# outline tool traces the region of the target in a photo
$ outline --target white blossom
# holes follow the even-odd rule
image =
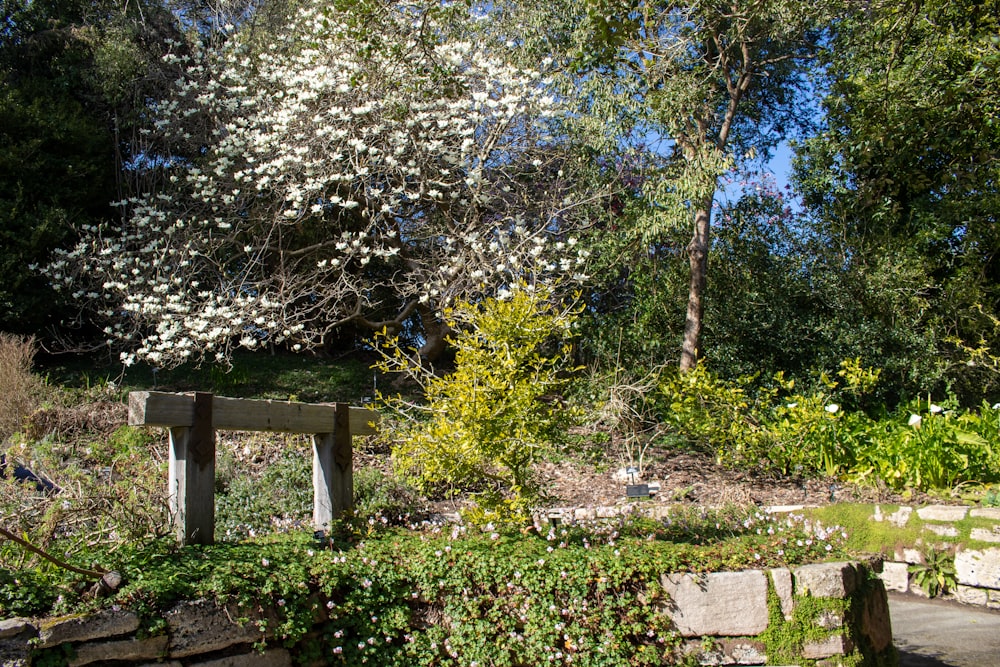
[[[430,6],[387,5],[367,34],[354,30],[352,17],[318,0],[305,4],[262,50],[241,27],[226,26],[227,39],[216,47],[190,42],[184,55],[170,53],[165,60],[183,69],[169,96],[152,104],[149,133],[165,145],[204,144],[196,159],[164,159],[162,189],[138,193],[115,203],[123,220],[83,230],[78,245],[62,252],[45,270],[50,280],[109,320],[100,324],[126,364],[142,360],[164,366],[202,358],[225,359],[235,347],[255,348],[269,340],[300,350],[321,344],[336,322],[386,307],[373,296],[390,289],[400,303],[418,302],[433,314],[460,296],[490,293],[503,296],[516,278],[580,280],[587,258],[574,237],[547,239],[587,222],[568,190],[572,173],[550,181],[544,166],[569,170],[554,141],[563,112],[544,71],[525,70],[508,62],[483,39],[469,39],[476,25],[443,24]]]

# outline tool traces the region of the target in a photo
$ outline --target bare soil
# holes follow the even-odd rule
[[[709,454],[661,449],[647,452],[647,464],[636,484],[659,483],[660,489],[648,502],[676,505],[711,506],[820,506],[838,502],[911,504],[943,501],[916,492],[905,497],[888,489],[857,485],[834,479],[791,477],[728,468],[717,464]],[[546,462],[537,467],[550,508],[607,507],[635,502],[626,496],[626,484],[615,474],[619,467],[594,466],[572,458],[556,463]],[[388,461],[387,452],[362,451],[356,454],[355,466],[385,468]],[[432,512],[453,512],[465,505],[465,498],[431,501],[428,508]]]
[[[665,503],[717,506],[729,504],[767,506],[805,505],[812,506],[829,504],[833,502],[876,502],[887,503],[920,502],[912,496],[905,500],[892,490],[860,486],[833,479],[783,477],[754,471],[736,470],[718,465],[710,455],[693,452],[657,451],[637,483],[659,482],[660,490],[654,500]],[[541,469],[550,493],[559,505],[568,507],[607,506],[627,502],[625,485],[615,477],[614,471],[603,471],[571,462],[544,464]]]

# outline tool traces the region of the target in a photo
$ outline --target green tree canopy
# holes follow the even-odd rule
[[[839,21],[826,61],[829,93],[824,103],[826,128],[802,146],[797,178],[806,207],[835,244],[856,280],[869,282],[876,292],[901,294],[924,303],[924,313],[914,325],[936,341],[934,351],[942,376],[956,391],[979,393],[997,380],[968,355],[971,349],[993,350],[999,339],[995,319],[1000,303],[1000,227],[996,224],[1000,201],[1000,125],[997,118],[1000,95],[1000,3],[988,0],[928,1],[916,2],[875,2],[856,7]]]
[[[112,217],[111,201],[121,196],[123,166],[132,151],[132,128],[145,89],[153,85],[150,63],[159,60],[156,43],[164,27],[164,10],[130,3],[123,8],[116,3],[2,0],[4,21],[0,36],[0,265],[0,329],[28,334],[68,324],[63,302],[30,267],[47,262],[54,247],[71,242],[80,228]]]
[[[689,287],[681,359],[681,370],[693,368],[701,351],[713,203],[722,175],[743,161],[768,152],[796,119],[800,94],[806,84],[807,65],[817,51],[832,8],[802,1],[744,2],[637,3],[596,0],[589,3],[580,49],[580,65],[608,82],[600,92],[628,111],[623,128],[634,137],[659,139],[660,166],[646,175],[642,189],[648,205],[634,220],[630,233],[640,253],[672,239],[674,231],[687,225],[693,231],[685,249],[689,264]]]

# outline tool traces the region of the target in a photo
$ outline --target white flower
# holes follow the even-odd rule
[[[834,403],[832,403],[825,406],[825,410],[830,414],[834,414],[840,410],[840,406]]]
[[[942,407],[935,404],[931,404],[929,407],[929,411],[933,414],[937,414],[942,412],[943,408]]]
[[[912,427],[919,427],[922,421],[922,417],[917,414],[911,414],[908,421],[908,425]]]

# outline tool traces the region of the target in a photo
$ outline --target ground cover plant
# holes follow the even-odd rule
[[[329,616],[328,631],[312,644],[311,655],[339,656],[348,664],[446,664],[459,658],[484,661],[497,650],[485,629],[502,628],[502,655],[515,665],[541,655],[572,656],[578,664],[658,664],[674,653],[677,638],[638,599],[656,594],[636,584],[653,570],[690,571],[784,565],[829,558],[846,558],[855,551],[833,518],[779,520],[747,506],[719,511],[683,507],[659,522],[635,516],[595,526],[533,524],[522,515],[481,515],[478,527],[425,523],[428,499],[387,464],[392,452],[378,441],[358,447],[357,516],[320,540],[310,530],[308,442],[297,437],[220,436],[217,500],[220,544],[212,547],[178,547],[166,538],[164,434],[122,426],[121,385],[104,382],[68,391],[49,385],[50,395],[7,442],[7,452],[59,486],[58,493],[8,478],[0,481],[0,515],[33,545],[87,571],[117,570],[124,578],[120,589],[107,600],[86,599],[94,579],[66,569],[8,539],[0,542],[4,615],[57,613],[116,603],[140,610],[152,632],[162,631],[157,614],[176,599],[197,596],[252,606],[267,600],[281,611],[270,627],[289,642],[301,637],[318,611]],[[792,410],[781,387],[754,395],[747,387],[726,386],[699,370],[678,380],[663,375],[647,407],[669,395],[683,404],[651,434],[666,441],[655,446],[656,456],[706,447],[718,461],[738,466],[747,453],[736,450],[731,461],[723,455],[735,436],[759,446],[759,432],[770,428],[766,409]],[[823,475],[822,451],[837,453],[848,410],[875,423],[879,420],[850,405],[854,375],[872,381],[878,374],[846,363],[839,378],[849,391],[799,395],[806,417],[788,427],[822,435],[813,451],[804,439],[802,461],[818,461],[798,473]],[[101,422],[69,419],[66,414],[98,403],[116,408],[118,417]],[[938,418],[963,425],[971,418],[925,406],[919,424],[907,422],[909,430]],[[490,314],[492,306],[537,308],[513,300],[481,305],[476,314]],[[544,410],[581,409],[575,400],[543,402]],[[553,448],[543,459],[572,456],[572,448]],[[679,387],[698,387],[700,383],[712,386],[678,399]],[[929,584],[948,573],[935,567],[924,574]],[[685,431],[697,413],[701,431]],[[740,412],[761,419],[740,425]],[[45,424],[64,425],[46,432]]]
[[[322,633],[309,644],[307,659],[321,658],[332,664],[419,665],[444,664],[532,664],[538,658],[589,665],[659,664],[674,657],[679,641],[655,603],[661,598],[655,583],[662,572],[698,572],[732,568],[781,566],[812,560],[842,557],[843,531],[838,527],[807,526],[800,517],[778,517],[740,508],[712,510],[682,508],[665,520],[626,517],[599,523],[534,524],[529,532],[428,523],[395,528],[379,518],[343,523],[322,538],[300,531],[205,547],[179,547],[163,543],[127,546],[110,552],[97,545],[86,555],[121,573],[125,583],[110,600],[82,602],[76,579],[54,568],[8,573],[0,582],[0,615],[36,615],[112,604],[140,612],[148,633],[162,632],[161,612],[178,600],[205,598],[234,605],[249,618],[263,607],[278,611],[260,630],[293,644],[322,617]]]
[[[791,383],[754,393],[746,386],[722,382],[701,369],[681,377],[665,371],[647,394],[629,399],[641,402],[641,419],[633,425],[633,438],[648,432],[639,447],[653,446],[661,459],[683,451],[706,451],[720,464],[801,480],[826,475],[832,484],[859,482],[883,489],[948,491],[950,484],[965,483],[964,489],[981,488],[986,503],[998,468],[992,446],[998,414],[990,405],[966,413],[924,400],[873,416],[856,406],[878,374],[848,362],[836,377],[847,390],[828,379],[824,393],[793,392]],[[118,544],[157,538],[166,532],[165,468],[166,444],[163,432],[124,427],[124,384],[98,380],[98,373],[78,379],[75,387],[62,387],[27,374],[41,390],[19,431],[5,441],[5,456],[58,488],[58,493],[41,491],[7,474],[0,482],[3,523],[42,548],[58,542],[62,554],[82,553],[88,543],[103,540]],[[220,434],[217,485],[219,538],[231,540],[307,525],[309,518],[309,443],[303,438]],[[529,374],[527,384],[501,386],[503,398],[513,397],[508,386],[523,386],[528,399],[508,402],[511,413],[497,412],[496,396],[477,404],[460,393],[450,405],[471,409],[464,427],[466,434],[493,432],[502,445],[510,420],[532,423],[539,415],[569,423],[567,412],[589,409],[593,424],[605,424],[599,394],[588,408],[580,390],[567,391],[570,401],[547,393],[564,380],[554,375],[552,387]],[[436,506],[429,486],[389,465],[393,451],[371,442],[359,448],[358,505],[368,513],[382,510],[400,521]],[[295,380],[314,387],[316,377],[346,378],[339,395],[360,402],[373,383],[389,383],[356,359],[346,364],[346,374],[319,362],[311,369],[294,357],[280,374],[280,360],[265,355],[261,364],[241,362],[231,370],[251,397],[283,395]],[[535,475],[535,465],[568,458],[611,472],[618,466],[621,448],[610,431],[582,429],[569,446],[551,446],[510,454],[524,457],[519,475]],[[492,515],[468,475],[452,475],[451,489],[466,491],[453,498],[451,507],[477,512],[483,523],[506,518],[523,521],[530,509],[545,503],[545,484],[532,488],[493,478],[489,501],[522,503],[516,514]],[[443,375],[434,380],[475,391],[477,373]],[[5,541],[0,548],[15,566],[26,562],[24,552]],[[672,499],[684,500],[688,493],[682,487],[669,492]],[[487,476],[493,469],[486,459],[475,459]],[[225,377],[220,371],[202,370],[203,378]],[[516,381],[522,371],[514,365],[508,379]],[[433,422],[415,422],[413,434]],[[497,301],[507,309],[526,305]],[[405,445],[404,428],[394,434]],[[550,363],[544,353],[535,360]]]
[[[354,403],[395,392],[372,367],[372,332],[401,337],[399,362],[422,370],[384,419],[384,441],[358,447],[358,531],[449,508],[504,537],[550,501],[553,469],[589,468],[561,488],[599,479],[610,492],[589,498],[621,503],[621,483],[608,481],[616,468],[677,472],[660,497],[693,504],[705,476],[741,478],[740,502],[767,504],[764,481],[823,493],[824,502],[862,485],[880,499],[925,493],[1000,504],[1000,393],[997,203],[998,94],[997,0],[851,3],[653,3],[509,2],[471,3],[287,0],[253,3],[47,2],[8,0],[11,19],[0,36],[0,113],[10,146],[0,162],[0,322],[56,348],[91,351],[76,369],[49,358],[46,372],[31,374],[31,341],[0,336],[0,522],[16,539],[0,540],[0,563],[18,576],[2,583],[23,608],[67,605],[80,596],[42,552],[93,569],[173,553],[212,580],[214,571],[197,554],[165,547],[164,433],[125,427],[122,400],[129,389],[198,390],[236,397]],[[235,554],[243,542],[275,539],[309,522],[307,440],[221,435],[218,485],[219,552]],[[789,137],[797,137],[797,162],[785,192],[757,172]],[[584,330],[546,297],[522,311],[520,283],[583,301]],[[330,644],[363,659],[371,643],[358,632],[357,644]],[[930,585],[948,583],[941,563],[919,575]],[[517,610],[496,607],[473,620],[504,621]],[[43,601],[45,580],[55,582],[64,600]],[[451,656],[445,642],[436,640],[421,655]],[[294,351],[350,355],[336,363]],[[663,465],[683,458],[693,471]]]

